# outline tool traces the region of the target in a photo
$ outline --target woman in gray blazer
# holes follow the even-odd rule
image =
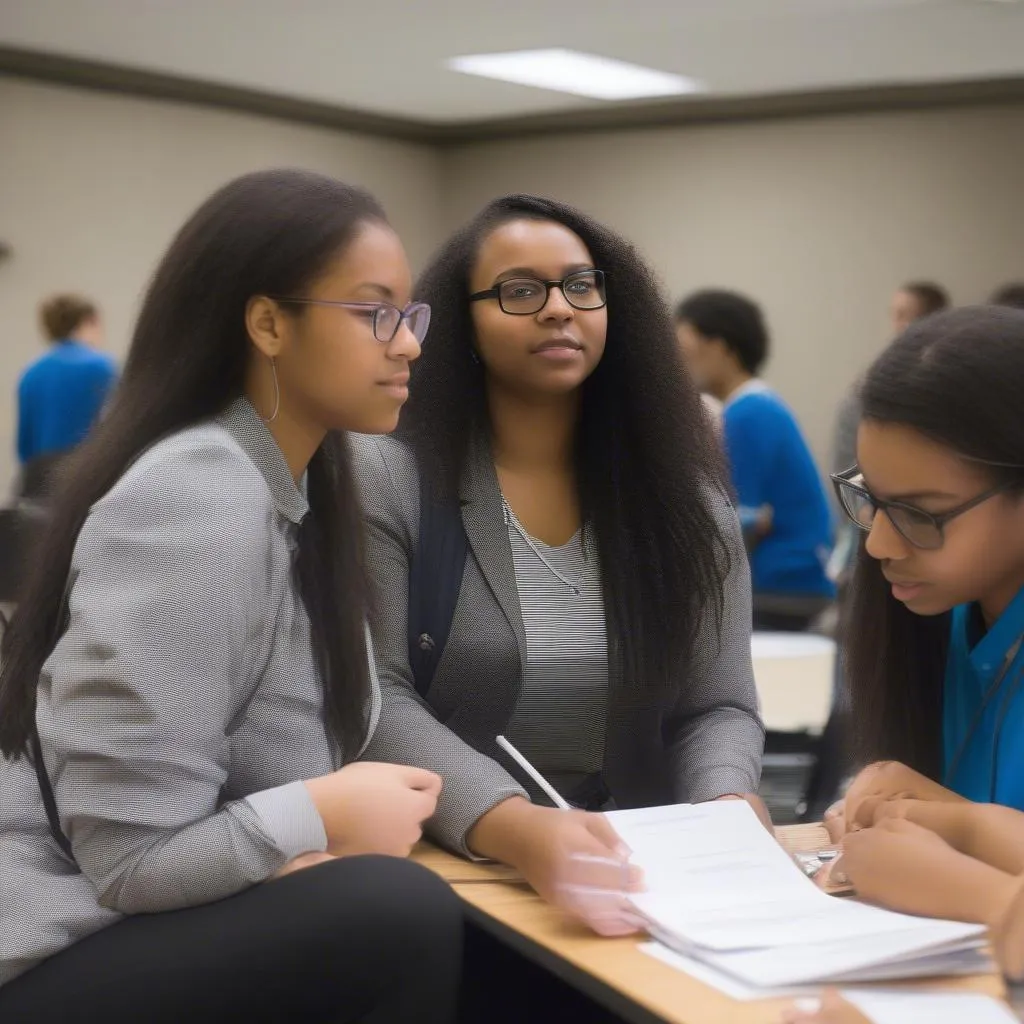
[[[542,894],[571,906],[604,932],[629,930],[623,900],[580,904],[582,862],[593,888],[618,891],[631,884],[616,838],[596,809],[755,796],[763,741],[751,666],[749,576],[736,517],[727,497],[715,434],[677,350],[671,317],[650,270],[627,243],[577,211],[552,201],[515,195],[494,202],[444,246],[418,284],[417,296],[433,306],[432,340],[414,373],[412,394],[395,437],[358,440],[356,464],[369,523],[368,562],[377,587],[373,633],[384,708],[369,754],[428,767],[446,779],[437,814],[428,827],[442,842],[465,853],[515,864]],[[410,570],[421,551],[421,500],[453,511],[468,543],[447,642],[427,686],[412,677],[418,626],[409,599]],[[504,733],[580,811],[566,814],[530,801],[541,796],[494,742]]]
[[[28,588],[4,639],[0,697],[0,986],[0,1020],[77,1022],[443,1021],[453,1019],[461,967],[462,917],[446,886],[404,859],[435,803],[441,780],[423,769],[353,762],[373,734],[379,714],[379,687],[367,657],[359,517],[347,452],[334,430],[393,430],[430,313],[408,300],[411,283],[404,251],[373,197],[325,177],[299,172],[261,172],[232,182],[199,208],[163,258],[143,304],[124,375],[108,414],[72,464]]]

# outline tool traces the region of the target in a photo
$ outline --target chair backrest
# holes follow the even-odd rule
[[[0,508],[0,604],[9,605],[17,602],[30,565],[29,557],[35,546],[46,519],[45,511],[28,503],[9,507]]]
[[[35,457],[24,466],[21,473],[19,492],[21,498],[36,502],[45,502],[49,500],[59,476],[67,462],[69,456],[69,452],[58,452]]]

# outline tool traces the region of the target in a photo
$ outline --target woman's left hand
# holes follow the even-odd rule
[[[838,883],[851,882],[859,897],[897,911],[928,916],[975,920],[970,911],[970,900],[964,898],[964,870],[973,861],[958,852],[936,834],[903,818],[885,818],[874,827],[847,834],[843,841],[843,855],[832,865],[828,880]]]
[[[817,1002],[816,1000],[798,1001],[791,1007],[783,1011],[779,1024],[872,1024],[869,1018],[833,991],[825,993],[817,1008],[806,1007],[804,1002]]]
[[[909,799],[954,802],[965,802],[963,798],[902,763],[890,761],[871,764],[862,770],[851,784],[844,798],[826,811],[824,823],[833,841],[840,842],[846,834],[869,825],[876,806],[881,801]]]

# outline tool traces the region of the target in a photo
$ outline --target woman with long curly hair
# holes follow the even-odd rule
[[[374,640],[385,705],[369,756],[432,768],[447,780],[431,831],[452,849],[513,864],[541,894],[575,910],[604,933],[633,928],[621,893],[634,883],[616,837],[597,810],[748,796],[756,790],[763,739],[751,669],[749,574],[734,510],[727,496],[714,430],[681,360],[669,311],[651,271],[630,244],[570,206],[527,195],[495,200],[442,247],[414,290],[432,309],[432,341],[414,370],[410,400],[396,436],[359,439],[355,460],[369,522],[368,563],[377,586]],[[444,650],[435,649],[430,678],[417,671],[417,608],[410,604],[410,574],[430,537],[422,536],[426,504],[454,511],[464,542],[450,544],[460,582]],[[569,813],[542,805],[543,795],[495,742],[503,733],[576,809]],[[594,889],[613,895],[593,903]]]

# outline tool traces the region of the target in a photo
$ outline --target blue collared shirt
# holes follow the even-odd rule
[[[992,802],[1024,810],[1024,643],[1024,592],[1023,588],[989,630],[975,643],[972,622],[977,613],[974,605],[957,606],[953,611],[945,680],[943,715],[944,784],[961,795],[977,802]]]

